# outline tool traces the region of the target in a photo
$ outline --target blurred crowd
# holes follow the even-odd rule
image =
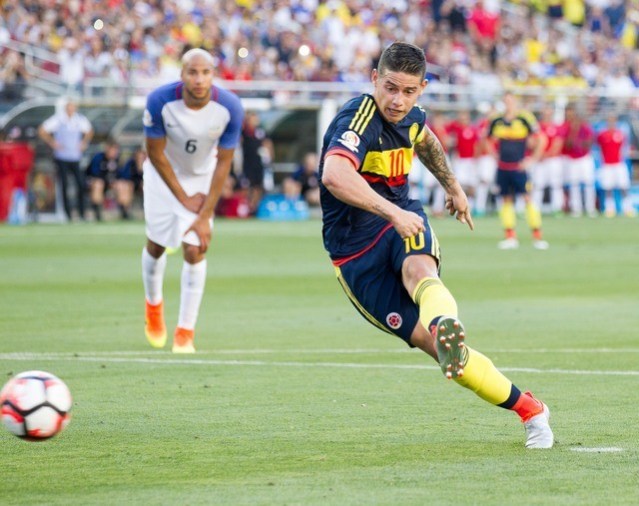
[[[209,49],[218,59],[219,77],[229,80],[261,80],[366,82],[382,48],[395,40],[406,40],[426,49],[431,81],[483,87],[518,84],[581,87],[601,86],[620,92],[634,90],[639,83],[638,25],[637,0],[520,0],[516,3],[491,0],[122,0],[93,1],[83,0],[4,0],[0,22],[0,44],[14,40],[51,53],[53,60],[38,60],[44,71],[57,73],[67,86],[80,90],[87,78],[103,79],[111,85],[143,84],[147,80],[157,83],[178,77],[179,59],[185,47],[199,46]],[[5,96],[19,94],[30,77],[22,54],[4,48],[0,53],[0,78]]]

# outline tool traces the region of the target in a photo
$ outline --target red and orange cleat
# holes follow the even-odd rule
[[[146,315],[145,332],[148,342],[155,348],[161,348],[165,345],[167,338],[166,326],[165,326],[163,310],[163,301],[156,305],[151,305],[147,300],[145,315]]]
[[[174,340],[172,349],[173,353],[195,353],[194,343],[193,345],[194,337],[194,330],[186,329],[177,326],[174,335]]]

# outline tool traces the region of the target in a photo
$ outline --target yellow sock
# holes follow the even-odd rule
[[[505,201],[499,211],[499,215],[502,225],[504,229],[509,230],[514,229],[516,225],[516,215],[515,208],[513,202]]]
[[[499,405],[508,400],[511,394],[512,384],[494,365],[491,360],[479,352],[466,346],[467,353],[466,362],[464,366],[463,376],[455,379],[458,384],[473,391],[481,398],[495,405]]]
[[[496,369],[491,360],[480,353],[466,346],[467,354],[465,360],[463,376],[454,380],[458,383],[471,390],[483,399],[493,404],[498,405],[505,403],[511,395],[512,383]],[[435,318],[442,316],[450,316],[457,317],[458,311],[456,302],[451,293],[438,278],[424,278],[417,285],[412,295],[413,299],[420,308],[420,321],[427,330]]]
[[[528,226],[533,230],[541,229],[542,224],[542,220],[540,211],[534,203],[530,202],[526,205],[525,214]]]
[[[420,321],[427,330],[434,318],[441,316],[452,316],[456,317],[458,313],[456,302],[449,290],[445,287],[441,280],[437,278],[423,278],[417,285],[412,295],[413,299],[420,309]]]

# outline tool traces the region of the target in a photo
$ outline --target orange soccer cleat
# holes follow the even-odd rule
[[[174,341],[172,349],[173,353],[195,353],[194,343],[193,345],[194,337],[194,330],[186,329],[177,326],[174,335]]]
[[[163,301],[156,305],[152,305],[147,300],[145,315],[146,315],[145,332],[148,342],[155,348],[163,348],[167,339],[167,335],[163,312]]]

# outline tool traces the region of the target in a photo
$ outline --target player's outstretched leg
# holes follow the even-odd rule
[[[439,279],[427,277],[417,283],[412,295],[413,299],[419,307],[420,321],[425,328],[429,329],[434,339],[439,363],[444,375],[462,386],[471,390],[481,398],[492,404],[516,412],[524,424],[527,435],[526,448],[549,448],[553,446],[554,438],[548,422],[549,416],[547,407],[529,393],[523,393],[495,367],[491,360],[479,352],[467,346],[464,327],[457,317],[457,305],[452,295]]]
[[[550,413],[548,407],[529,392],[521,393],[494,365],[491,360],[475,350],[466,346],[465,340],[466,336],[463,325],[457,318],[445,316],[440,318],[431,330],[435,338],[438,357],[441,369],[446,377],[473,391],[484,400],[501,407],[515,411],[521,417],[526,433],[526,448],[551,448],[554,443],[554,436],[549,424]]]

